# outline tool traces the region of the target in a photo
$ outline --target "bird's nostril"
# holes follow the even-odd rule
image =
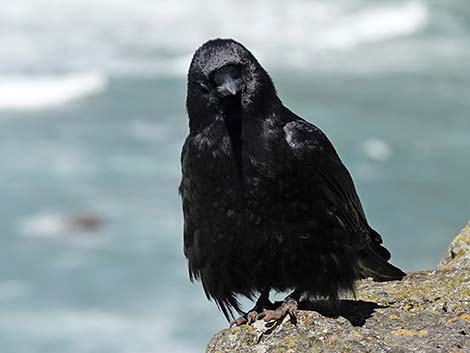
[[[217,88],[218,93],[223,97],[232,95],[232,96],[237,94],[240,90],[239,80],[235,80],[231,77],[227,75],[227,76],[224,77],[224,80]]]

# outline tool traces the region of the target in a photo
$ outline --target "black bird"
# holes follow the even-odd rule
[[[190,278],[201,280],[206,296],[214,300],[227,319],[233,316],[234,310],[243,315],[237,297],[241,295],[253,299],[259,295],[255,308],[234,322],[239,324],[259,318],[270,320],[282,319],[288,312],[294,318],[298,302],[303,297],[325,298],[336,304],[342,292],[353,291],[355,280],[369,276],[378,281],[400,280],[405,274],[399,269],[389,263],[390,252],[382,246],[382,238],[368,223],[350,175],[328,138],[320,129],[296,115],[283,105],[268,74],[249,51],[238,42],[228,39],[215,39],[207,42],[195,52],[189,69],[187,88],[187,110],[189,117],[189,132],[182,150],[182,178],[179,190],[182,198],[184,218],[184,253],[188,260]],[[270,290],[283,292],[293,291],[280,306],[274,308],[269,299]]]

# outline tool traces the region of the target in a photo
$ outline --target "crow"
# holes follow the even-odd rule
[[[405,273],[388,262],[391,253],[382,245],[382,237],[369,225],[351,177],[327,136],[317,127],[291,112],[279,99],[271,78],[252,54],[241,44],[231,39],[213,39],[198,48],[192,59],[188,73],[186,106],[189,119],[189,133],[183,145],[181,159],[182,177],[179,189],[184,217],[184,253],[188,261],[190,280],[200,280],[208,300],[212,298],[229,321],[237,311],[242,316],[231,323],[238,325],[260,319],[267,321],[280,320],[289,314],[293,320],[301,298],[325,299],[327,303],[338,303],[341,294],[353,291],[355,280],[370,277],[377,281],[401,280]],[[270,290],[281,292],[293,291],[285,300],[274,305],[269,299]],[[241,295],[253,300],[258,297],[253,309],[244,314],[238,300]]]

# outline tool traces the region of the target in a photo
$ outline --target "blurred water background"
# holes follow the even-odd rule
[[[179,152],[188,127],[185,112],[185,75],[192,53],[202,42],[215,37],[232,37],[244,43],[271,74],[286,105],[327,132],[354,177],[371,224],[382,233],[393,255],[393,262],[408,271],[434,267],[453,236],[470,216],[470,120],[470,6],[466,1],[400,0],[269,1],[43,0],[3,0],[0,7],[0,351],[11,353],[101,353],[202,352],[211,335],[227,325],[213,303],[207,302],[199,285],[189,284],[182,248],[182,218],[177,188],[180,176]]]

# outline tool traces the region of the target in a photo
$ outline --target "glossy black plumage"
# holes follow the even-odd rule
[[[253,299],[257,293],[271,289],[279,291],[296,290],[309,296],[336,299],[341,292],[352,290],[356,279],[369,276],[380,281],[401,279],[405,274],[389,263],[390,254],[382,245],[381,236],[369,226],[351,177],[327,137],[315,126],[299,117],[283,106],[267,73],[247,49],[235,41],[217,39],[206,43],[195,52],[188,74],[187,109],[189,117],[190,132],[184,144],[181,158],[182,168],[181,193],[184,216],[184,252],[188,260],[190,277],[201,280],[206,295],[216,301],[226,317],[231,315],[233,309],[241,313],[237,298],[240,294]]]

